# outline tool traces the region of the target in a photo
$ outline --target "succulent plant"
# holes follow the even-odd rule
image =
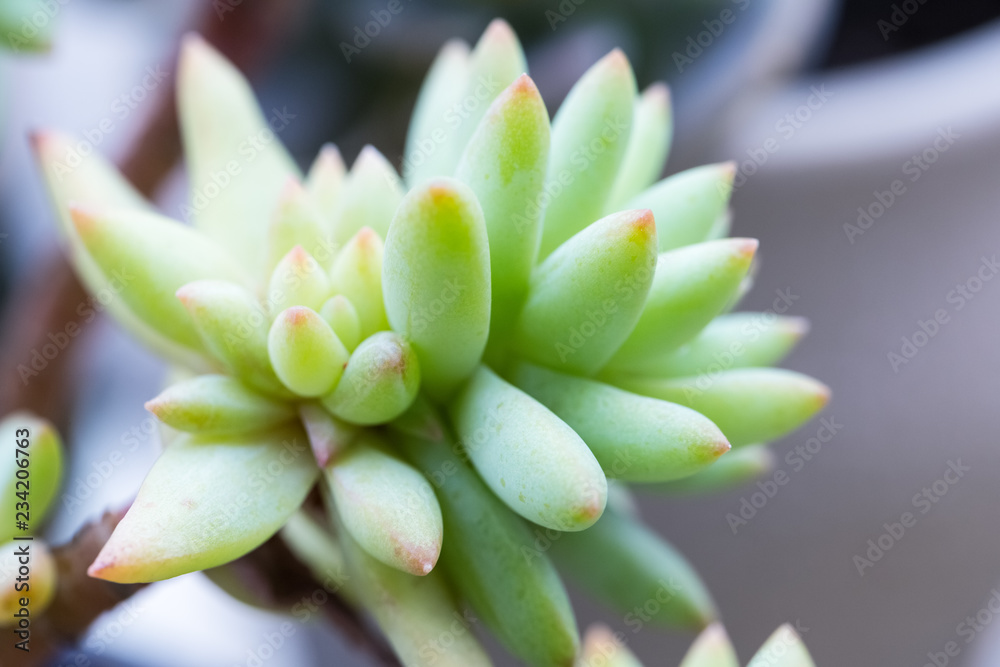
[[[16,448],[14,453],[0,460],[0,627],[25,627],[31,614],[41,614],[49,606],[55,593],[58,579],[55,561],[45,541],[36,537],[51,508],[62,478],[63,460],[63,446],[58,433],[50,423],[27,412],[14,412],[0,421],[0,439]]]
[[[191,227],[155,211],[98,154],[82,155],[71,140],[54,133],[37,134],[35,144],[77,274],[120,323],[169,361],[183,378],[145,405],[163,422],[168,442],[127,514],[88,571],[115,582],[147,582],[225,565],[278,533],[311,566],[345,573],[342,594],[371,612],[405,664],[489,665],[471,631],[437,654],[434,640],[453,623],[457,600],[467,603],[512,653],[532,665],[572,665],[580,649],[574,615],[557,569],[624,611],[655,602],[657,622],[700,629],[717,618],[712,598],[684,558],[638,520],[623,483],[714,489],[743,480],[767,462],[759,443],[779,438],[811,417],[828,400],[828,389],[803,375],[760,367],[780,360],[805,330],[797,318],[727,314],[745,290],[757,241],[728,238],[731,163],[688,170],[657,182],[672,138],[668,94],[659,83],[638,94],[629,62],[617,49],[591,67],[574,87],[551,122],[514,33],[496,20],[472,49],[457,40],[444,46],[427,77],[411,120],[402,178],[376,149],[366,146],[348,172],[335,146],[325,145],[304,178],[277,138],[288,114],[260,110],[243,76],[196,36],[185,39],[178,75],[178,104],[191,191]],[[298,511],[318,480],[330,526]],[[747,446],[751,455],[715,474],[733,446]]]

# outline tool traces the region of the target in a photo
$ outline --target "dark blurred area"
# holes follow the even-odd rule
[[[886,358],[938,308],[951,308],[946,296],[1000,249],[1000,3],[993,1],[739,0],[491,1],[404,0],[404,11],[356,54],[345,56],[344,46],[385,2],[312,2],[295,7],[287,27],[248,69],[263,108],[286,107],[299,117],[280,138],[306,167],[324,141],[337,142],[349,164],[368,142],[399,165],[410,112],[428,66],[444,40],[457,36],[473,42],[495,15],[508,19],[522,40],[532,74],[552,113],[580,74],[611,48],[621,45],[634,65],[640,88],[662,79],[671,85],[676,139],[666,173],[708,162],[737,159],[746,178],[734,194],[734,235],[761,238],[759,278],[741,309],[766,309],[780,289],[800,296],[791,314],[810,317],[813,330],[785,364],[830,384],[835,398],[823,416],[843,424],[843,430],[801,471],[790,467],[784,456],[820,428],[816,419],[774,447],[792,482],[735,535],[725,519],[755,487],[703,499],[641,496],[642,515],[688,556],[713,592],[743,660],[781,622],[799,620],[818,665],[924,665],[951,640],[961,647],[947,665],[1000,666],[1000,625],[980,622],[968,643],[956,626],[985,607],[1000,579],[998,403],[1000,399],[1000,281],[989,283],[908,363],[895,369]],[[111,102],[156,63],[172,69],[178,38],[204,21],[224,32],[242,3],[227,0],[216,18],[217,3],[108,0],[75,0],[59,10],[50,55],[0,54],[0,298],[9,302],[31,281],[43,281],[57,247],[54,217],[27,147],[27,131],[51,126],[80,134],[108,115]],[[147,611],[97,654],[92,648],[104,629],[96,623],[85,653],[93,665],[246,665],[247,653],[281,618],[232,602],[195,575],[144,590],[137,600]],[[72,482],[147,417],[135,397],[155,395],[163,377],[160,362],[105,321],[79,339],[62,390],[71,396],[65,422],[78,446],[68,478]],[[958,457],[973,470],[870,569],[859,574],[854,560]],[[130,497],[157,453],[150,441],[77,511],[58,516],[52,539],[68,539],[85,519]],[[369,659],[323,627],[310,627],[267,665],[369,665]],[[676,664],[692,637],[648,628],[628,640],[647,665]],[[157,110],[151,101],[120,121],[98,149],[121,162]],[[905,179],[906,190],[857,237],[847,230],[895,179]],[[175,218],[186,192],[180,165],[157,188],[157,202]],[[694,58],[687,51],[692,40],[727,8],[738,18]],[[819,88],[830,97],[784,137],[774,128]],[[949,130],[957,137],[912,181],[905,167]],[[624,631],[620,616],[574,594],[582,627],[596,618]],[[26,353],[9,342],[19,321],[8,304],[3,329],[7,357],[17,362]],[[763,164],[745,166],[749,155],[776,135],[781,149]]]

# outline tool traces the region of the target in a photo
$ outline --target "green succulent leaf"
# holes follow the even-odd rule
[[[219,280],[199,280],[185,285],[176,291],[176,297],[186,309],[199,335],[207,348],[215,358],[222,362],[230,373],[254,389],[282,397],[292,396],[280,381],[272,368],[268,352],[269,315],[249,290],[235,283]]]
[[[59,582],[59,573],[56,561],[45,542],[40,540],[29,542],[11,540],[5,543],[0,542],[0,629],[12,628],[23,632],[25,626],[19,624],[26,607],[32,616],[41,616],[50,605],[56,593]],[[30,572],[29,578],[24,575],[25,564],[18,552],[29,544]]]
[[[67,254],[76,274],[91,295],[115,295],[117,283],[104,273],[87,251],[76,230],[70,211],[70,205],[95,207],[108,206],[119,209],[150,210],[149,205],[135,189],[101,156],[93,151],[82,157],[71,139],[58,133],[44,132],[33,136],[32,143],[60,223],[60,230],[67,247]],[[193,349],[173,341],[134,313],[123,300],[116,298],[105,299],[105,308],[122,327],[156,352],[174,363],[201,370],[207,368],[208,362],[198,349]]]
[[[772,665],[776,667],[815,667],[815,664],[804,643],[791,625],[785,624],[775,631],[750,661],[749,665],[753,667],[757,665]]]
[[[669,90],[664,83],[655,83],[647,88],[637,99],[634,107],[632,127],[627,147],[612,190],[605,205],[605,212],[609,213],[626,208],[628,201],[655,182],[663,170],[671,144],[673,129]]]
[[[0,45],[16,53],[25,52],[46,52],[51,49],[53,28],[56,21],[52,20],[59,8],[51,6],[40,0],[5,0],[0,6]],[[45,18],[43,22],[38,20],[39,15]]]
[[[684,376],[709,375],[733,368],[771,366],[781,361],[808,331],[809,325],[808,320],[802,317],[779,316],[772,313],[754,313],[746,312],[721,315],[710,322],[694,339],[660,360],[656,365],[658,373],[667,376]]]
[[[628,201],[627,208],[650,208],[656,220],[660,252],[666,251],[707,240],[712,232],[716,222],[725,214],[730,198],[736,166],[734,162],[705,165],[680,172],[660,181]]]
[[[382,238],[370,228],[362,228],[350,239],[336,258],[330,272],[331,285],[335,294],[341,294],[351,301],[357,312],[361,328],[361,337],[366,338],[375,332],[389,329],[382,296],[382,273],[384,248]]]
[[[723,626],[719,623],[714,623],[704,629],[689,649],[682,661],[680,667],[739,667],[739,662],[735,651]]]
[[[300,246],[325,268],[330,267],[338,249],[324,217],[308,192],[298,181],[290,179],[280,197],[277,210],[270,222],[268,233],[268,270],[273,271],[275,266],[296,246]]]
[[[662,375],[661,361],[699,332],[731,302],[749,268],[758,244],[757,240],[736,238],[703,243],[660,254],[657,260],[651,286],[637,323],[606,365],[607,371]]]
[[[553,119],[551,158],[549,164],[546,187],[551,200],[545,212],[540,254],[545,257],[591,222],[600,218],[626,151],[632,122],[636,83],[630,64],[622,51],[616,48],[590,68],[572,88]]]
[[[425,477],[408,464],[388,453],[383,444],[370,434],[362,434],[341,454],[336,456],[325,471],[325,477],[338,515],[349,533],[368,554],[385,564],[412,575],[422,576],[431,572],[438,560],[443,540],[441,510],[433,490]]]
[[[351,355],[340,381],[333,393],[323,398],[322,403],[334,416],[352,423],[362,425],[374,425],[390,421],[404,412],[414,400],[420,387],[421,370],[415,350],[405,339],[393,332],[378,332],[363,341]]]
[[[589,627],[583,639],[581,653],[576,664],[580,667],[643,667],[641,663],[625,644],[623,634],[613,632],[606,626],[599,624]]]
[[[87,572],[92,576],[119,583],[151,582],[221,565],[244,555],[271,537],[302,503],[319,473],[300,427],[296,426],[241,436],[207,436],[181,435],[166,449],[150,470],[133,504]]]
[[[37,532],[56,498],[63,473],[64,456],[61,438],[52,424],[28,412],[19,411],[7,415],[0,423],[0,436],[5,447],[17,448],[0,458],[0,544],[27,533],[17,531],[17,504],[23,500],[17,493],[28,491],[26,500],[30,505],[30,524]],[[19,484],[18,470],[27,470],[28,489]],[[32,575],[32,585],[34,581],[34,569]]]
[[[123,301],[134,314],[163,335],[181,345],[196,350],[203,349],[202,342],[193,324],[174,294],[180,287],[195,280],[211,279],[228,280],[247,285],[249,279],[223,248],[191,228],[155,213],[135,210],[100,211],[74,207],[72,214],[77,233],[91,256],[104,275],[111,279],[112,294]]]
[[[318,313],[304,306],[294,306],[281,312],[272,323],[268,337],[268,354],[276,375],[287,388],[300,396],[315,397],[325,395],[333,391],[341,377],[351,355],[329,325]]]
[[[349,351],[353,351],[361,341],[361,325],[359,316],[354,306],[348,298],[343,295],[335,295],[326,301],[322,306],[319,313],[330,326],[343,344]]]
[[[346,168],[339,149],[333,144],[327,143],[321,149],[306,175],[305,187],[313,203],[331,229],[345,178]]]
[[[394,213],[404,193],[400,179],[390,162],[373,146],[366,145],[359,154],[347,175],[338,196],[337,208],[333,217],[334,240],[339,243],[345,243],[365,227],[374,230],[381,238],[385,237]]]
[[[499,498],[518,514],[540,525],[564,531],[582,530],[592,525],[603,513],[607,498],[607,480],[592,452],[574,431],[547,408],[529,395],[506,382],[485,366],[481,366],[449,407],[452,424],[470,459],[484,481]]]
[[[276,314],[292,306],[305,306],[317,311],[332,294],[332,288],[327,273],[317,260],[300,246],[296,245],[278,263],[270,277],[268,288],[268,303],[272,313]]]
[[[267,118],[261,110],[246,79],[233,65],[198,36],[189,34],[182,45],[177,80],[178,114],[192,194],[190,212],[195,224],[217,242],[230,249],[252,275],[261,276],[264,270],[267,246],[264,242],[272,213],[278,205],[282,190],[289,178],[302,178],[297,167],[276,135],[297,115],[285,109],[273,109]]]
[[[451,167],[461,149],[454,137],[453,125],[445,118],[463,96],[464,82],[468,80],[469,56],[470,50],[468,44],[461,40],[453,39],[445,43],[439,52],[423,82],[411,118],[407,135],[403,171],[407,184],[411,187],[430,178],[451,175]]]
[[[577,651],[578,639],[575,620],[566,591],[548,557],[534,548],[535,536],[527,524],[508,510],[456,453],[457,448],[442,426],[443,439],[432,442],[397,433],[396,440],[406,455],[435,485],[441,505],[446,539],[442,548],[440,565],[459,595],[466,600],[509,650],[530,665],[545,667],[553,665],[571,666]]]
[[[550,134],[548,115],[543,101],[532,80],[523,74],[495,100],[467,145],[457,170],[457,178],[470,186],[482,208],[489,240],[491,291],[490,341],[501,341],[506,339],[526,294],[531,273],[537,258],[541,229],[542,204],[541,197],[548,157]]]
[[[686,405],[703,414],[717,424],[734,447],[758,442],[776,440],[802,425],[826,405],[830,397],[830,389],[814,379],[799,373],[782,369],[764,368],[747,368],[721,372],[712,377],[652,378],[622,376],[613,382],[628,391]]]
[[[161,421],[176,430],[207,435],[231,435],[274,428],[293,419],[295,415],[294,409],[287,403],[256,393],[234,378],[222,375],[202,375],[174,384],[145,404],[145,408]]]
[[[521,356],[540,364],[580,374],[593,374],[603,367],[629,337],[642,313],[653,281],[656,262],[656,239],[654,221],[648,210],[635,210],[612,214],[590,225],[570,239],[544,260],[534,273],[526,301],[517,324],[514,345]]]
[[[701,414],[683,406],[631,393],[603,383],[560,373],[540,367],[522,363],[514,367],[509,376],[512,382],[551,410],[586,442],[608,477],[634,482],[661,482],[689,476],[709,466],[731,448],[718,427]]]
[[[493,101],[505,89],[527,70],[527,65],[520,42],[510,25],[502,19],[494,19],[487,27],[470,54],[465,89],[462,97],[451,110],[453,116],[458,116],[453,122],[455,150],[450,153],[452,161],[446,165],[447,171],[441,175],[449,176],[453,174],[460,155]]]
[[[680,553],[634,518],[609,510],[594,526],[585,531],[563,534],[551,540],[551,555],[559,570],[603,602],[622,612],[644,607],[651,599],[659,603],[659,611],[649,615],[650,622],[681,628],[702,628],[716,618],[717,612],[709,593],[695,571]]]
[[[403,665],[410,667],[491,667],[491,662],[452,599],[443,574],[435,571],[420,577],[415,577],[385,565],[373,558],[347,534],[341,537],[347,560],[348,570],[364,606],[372,615]],[[456,620],[463,624],[456,627]]]
[[[766,444],[752,444],[743,446],[731,451],[705,469],[689,477],[659,484],[643,485],[640,490],[667,494],[688,495],[724,492],[736,488],[761,477],[775,468],[775,455]]]
[[[482,212],[474,194],[466,185],[451,179],[435,179],[413,189],[399,207],[386,240],[382,282],[386,312],[391,326],[410,341],[420,357],[423,386],[432,397],[442,401],[452,395],[459,384],[471,374],[480,361],[489,333],[490,307],[490,260],[488,239]]]

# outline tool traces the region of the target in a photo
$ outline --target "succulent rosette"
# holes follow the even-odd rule
[[[732,164],[706,165],[659,181],[673,132],[667,90],[659,83],[638,94],[629,61],[617,49],[592,66],[575,85],[552,120],[530,76],[518,40],[505,22],[495,21],[472,49],[458,40],[445,45],[430,70],[413,112],[401,177],[385,157],[369,145],[347,171],[335,146],[325,146],[304,177],[276,137],[287,118],[260,110],[244,77],[196,36],[185,40],[178,75],[179,115],[191,189],[190,226],[157,212],[98,155],[81,155],[70,139],[44,132],[35,141],[76,271],[91,292],[113,294],[106,307],[120,323],[171,363],[184,378],[147,403],[171,436],[129,511],[91,567],[91,575],[118,582],[147,582],[222,565],[250,551],[279,531],[304,560],[344,569],[344,595],[372,613],[405,664],[488,665],[473,633],[464,633],[441,655],[427,656],[429,642],[452,624],[456,604],[468,604],[510,651],[531,665],[571,665],[581,652],[576,622],[557,570],[624,612],[658,599],[656,621],[680,627],[704,628],[718,615],[707,590],[681,555],[639,521],[622,482],[685,490],[724,488],[754,476],[769,461],[762,444],[797,428],[827,402],[825,386],[795,372],[765,368],[781,359],[806,330],[799,318],[728,313],[746,289],[757,241],[728,237]],[[317,482],[330,520],[321,524],[298,510]],[[691,657],[685,665],[730,665]]]

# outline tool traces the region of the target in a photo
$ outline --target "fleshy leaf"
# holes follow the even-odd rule
[[[624,209],[629,200],[655,182],[663,170],[671,144],[673,131],[669,89],[662,83],[655,83],[647,88],[635,101],[632,129],[627,147],[613,187],[604,208],[608,213]]]
[[[469,603],[477,614],[511,652],[532,666],[571,665],[576,654],[578,640],[575,620],[568,596],[548,556],[535,548],[536,536],[528,525],[507,509],[456,453],[457,447],[447,435],[435,443],[397,433],[396,439],[406,455],[435,485],[441,505],[446,537],[443,546],[439,568],[444,570],[457,593]]]
[[[777,667],[815,667],[815,664],[804,643],[791,625],[785,624],[776,630],[749,662],[750,667],[756,667],[756,665],[767,665]]]
[[[319,313],[326,320],[343,344],[349,351],[353,351],[361,341],[361,325],[357,311],[351,301],[343,295],[336,295],[327,300],[320,309]]]
[[[461,40],[453,39],[443,45],[422,84],[411,118],[407,134],[403,173],[407,183],[411,187],[429,178],[450,175],[451,165],[462,148],[454,138],[454,127],[446,118],[457,102],[461,99],[468,76],[469,58],[469,45]]]
[[[781,361],[808,331],[809,325],[808,320],[802,317],[778,316],[772,312],[756,313],[745,312],[721,315],[713,320],[692,340],[657,363],[658,374],[669,376],[682,376],[711,375],[727,369],[750,367],[771,366]]]
[[[607,364],[607,371],[662,375],[660,361],[693,337],[729,304],[749,268],[758,244],[757,240],[736,238],[702,243],[658,255],[652,284],[638,321],[626,339]]]
[[[615,384],[629,391],[686,405],[703,414],[716,423],[734,447],[747,444],[778,439],[802,425],[826,405],[830,397],[830,389],[813,378],[789,370],[769,368],[748,368],[725,371],[711,377],[704,376],[666,379],[623,376],[614,380]]]
[[[0,543],[9,541],[16,536],[24,536],[30,533],[17,530],[17,503],[24,501],[29,503],[31,534],[37,534],[58,492],[64,468],[64,454],[60,436],[51,423],[28,412],[14,412],[5,417],[0,423],[0,436],[5,447],[10,448],[0,460]],[[19,484],[18,470],[27,470],[28,489]],[[27,491],[27,498],[22,498],[15,494]]]
[[[205,345],[215,358],[221,361],[232,374],[253,388],[270,394],[286,397],[292,396],[277,377],[271,365],[267,349],[270,317],[250,291],[235,283],[216,280],[203,280],[190,283],[177,290],[176,297],[187,310]]]
[[[441,175],[450,176],[454,173],[459,157],[494,99],[518,77],[528,71],[522,48],[516,34],[508,23],[501,19],[494,19],[486,28],[470,54],[464,95],[451,110],[451,115],[446,117],[454,126],[454,150],[450,153],[452,161],[445,165],[446,171]]]
[[[349,422],[362,425],[374,425],[390,421],[404,412],[413,401],[420,386],[421,371],[417,356],[411,345],[395,332],[379,332],[364,340],[351,355],[340,381],[333,393],[323,398],[322,403],[334,416]]]
[[[739,662],[735,651],[723,626],[719,623],[713,623],[700,634],[688,651],[682,661],[680,667],[739,667]]]
[[[227,563],[251,551],[272,536],[303,502],[319,472],[300,426],[243,436],[203,436],[183,435],[166,448],[145,479],[134,502],[87,572],[92,576],[121,584],[157,581]]]
[[[190,212],[195,224],[217,242],[230,249],[252,275],[261,276],[264,269],[267,247],[264,242],[272,213],[278,204],[282,189],[290,177],[301,178],[298,169],[276,135],[297,117],[286,108],[271,110],[267,118],[259,107],[248,82],[234,66],[198,36],[188,34],[182,45],[177,80],[178,110],[191,191]]]
[[[421,577],[415,577],[385,565],[370,556],[348,535],[342,535],[341,539],[353,585],[358,591],[362,604],[373,616],[403,665],[447,667],[489,667],[493,665],[470,629],[471,621],[463,616],[456,607],[443,575],[436,571]]]
[[[404,193],[399,177],[390,162],[374,147],[366,145],[359,154],[346,177],[338,197],[337,207],[333,219],[334,240],[339,243],[345,243],[363,228],[368,227],[384,238],[396,209]]]
[[[333,144],[327,143],[321,149],[311,166],[305,180],[305,187],[313,203],[330,226],[335,217],[336,210],[346,171],[345,164],[338,148]]]
[[[209,279],[229,280],[246,285],[250,280],[223,248],[191,228],[155,213],[133,210],[101,211],[73,207],[72,216],[77,232],[89,254],[111,282],[112,294],[121,299],[135,315],[168,338],[186,347],[197,350],[203,349],[202,342],[184,308],[174,297],[176,291],[185,284],[196,280]]]
[[[339,249],[336,243],[326,221],[309,194],[298,181],[290,178],[281,194],[277,209],[270,223],[268,234],[268,270],[272,270],[294,247],[300,246],[326,269],[331,265]]]
[[[546,188],[552,200],[545,211],[540,256],[545,257],[587,225],[601,217],[629,141],[636,85],[630,64],[622,51],[616,48],[590,68],[572,88],[553,119],[552,142]]]
[[[408,464],[390,454],[371,434],[363,433],[340,455],[335,458],[325,472],[325,479],[331,492],[337,513],[349,533],[368,554],[385,564],[412,575],[422,576],[431,572],[438,560],[442,543],[442,524],[441,511],[433,490],[425,477]]]
[[[24,541],[11,541],[4,543],[0,542],[0,629],[18,627],[24,632],[26,626],[19,624],[26,608],[30,618],[36,618],[44,613],[54,598],[58,585],[58,573],[57,564],[46,543],[42,540]],[[25,548],[29,549],[29,575],[25,576],[25,564],[18,552]],[[28,638],[21,634],[22,641]]]
[[[276,314],[292,306],[304,306],[317,311],[333,293],[328,275],[319,262],[300,246],[295,246],[278,263],[270,277],[268,288],[268,304],[272,313]]]
[[[145,404],[145,408],[170,427],[181,431],[211,435],[227,435],[274,428],[294,418],[296,412],[287,403],[256,393],[234,378],[222,375],[202,375],[173,385]]]
[[[4,0],[0,5],[0,46],[10,50],[14,53],[29,52],[46,52],[51,49],[53,28],[57,21],[55,17],[62,8],[57,5],[51,5],[41,0]]]
[[[299,415],[308,437],[309,442],[318,465],[322,468],[326,468],[330,462],[348,447],[362,430],[358,426],[341,421],[332,416],[320,405],[316,403],[304,403],[299,406]]]
[[[150,210],[150,206],[142,197],[117,171],[114,167],[94,150],[83,156],[72,140],[58,133],[44,132],[32,136],[32,142],[60,223],[60,230],[67,246],[68,256],[76,274],[91,295],[114,295],[116,291],[110,278],[104,274],[87,251],[78,235],[70,213],[69,205],[108,206],[121,209]],[[207,367],[207,359],[201,353],[171,340],[135,314],[123,300],[103,298],[102,304],[118,323],[139,340],[167,359],[190,368],[203,369]]]
[[[580,374],[593,374],[602,367],[629,336],[643,311],[654,276],[656,261],[656,239],[654,221],[647,209],[615,213],[595,222],[569,240],[543,261],[532,277],[527,299],[517,325],[514,345],[523,357],[547,366]]]
[[[643,667],[637,658],[626,646],[624,633],[616,633],[603,624],[597,624],[589,627],[584,637],[581,653],[577,663],[578,667]]]
[[[666,178],[629,200],[627,204],[629,208],[650,208],[656,220],[660,252],[666,251],[707,240],[717,220],[727,212],[736,166],[734,162],[705,165],[683,171]]]
[[[652,623],[682,628],[702,628],[716,617],[717,611],[709,593],[692,567],[680,553],[637,520],[608,510],[595,525],[586,531],[563,534],[551,541],[550,553],[559,570],[603,602],[622,612],[644,607],[649,600],[657,600],[660,610],[647,616]]]
[[[420,357],[423,386],[432,397],[445,401],[472,372],[480,361],[489,333],[490,305],[490,258],[487,234],[482,212],[474,194],[466,185],[451,179],[434,179],[410,191],[400,206],[386,240],[382,282],[386,313],[391,326],[410,341]]]
[[[776,461],[774,454],[766,444],[753,444],[743,446],[731,451],[704,470],[686,478],[660,484],[644,485],[638,489],[659,493],[683,495],[703,494],[723,492],[743,485],[761,477],[774,469]]]
[[[361,335],[364,339],[377,331],[389,329],[383,304],[382,283],[383,245],[381,237],[369,228],[362,228],[347,243],[338,255],[330,272],[331,284],[336,294],[342,294],[351,301],[357,312],[361,327]]]
[[[482,208],[489,242],[491,293],[490,340],[505,342],[526,294],[531,273],[536,261],[541,232],[542,194],[548,157],[550,135],[548,113],[537,89],[528,75],[522,75],[494,101],[466,148],[457,170],[457,178],[470,186]]]
[[[603,383],[560,373],[540,367],[522,363],[514,367],[510,374],[511,381],[551,410],[586,442],[608,477],[634,482],[659,482],[686,477],[710,465],[731,448],[718,427],[702,415],[681,405],[634,394]]]
[[[484,481],[500,499],[521,516],[543,526],[565,531],[583,530],[597,521],[605,507],[607,496],[607,480],[592,452],[574,431],[547,408],[526,393],[504,381],[485,366],[481,366],[449,407],[452,424],[470,459]]]
[[[327,394],[333,390],[342,375],[350,354],[329,325],[318,313],[304,306],[294,306],[283,311],[277,316],[271,326],[268,337],[268,354],[275,372],[284,385],[299,396],[316,397]]]

